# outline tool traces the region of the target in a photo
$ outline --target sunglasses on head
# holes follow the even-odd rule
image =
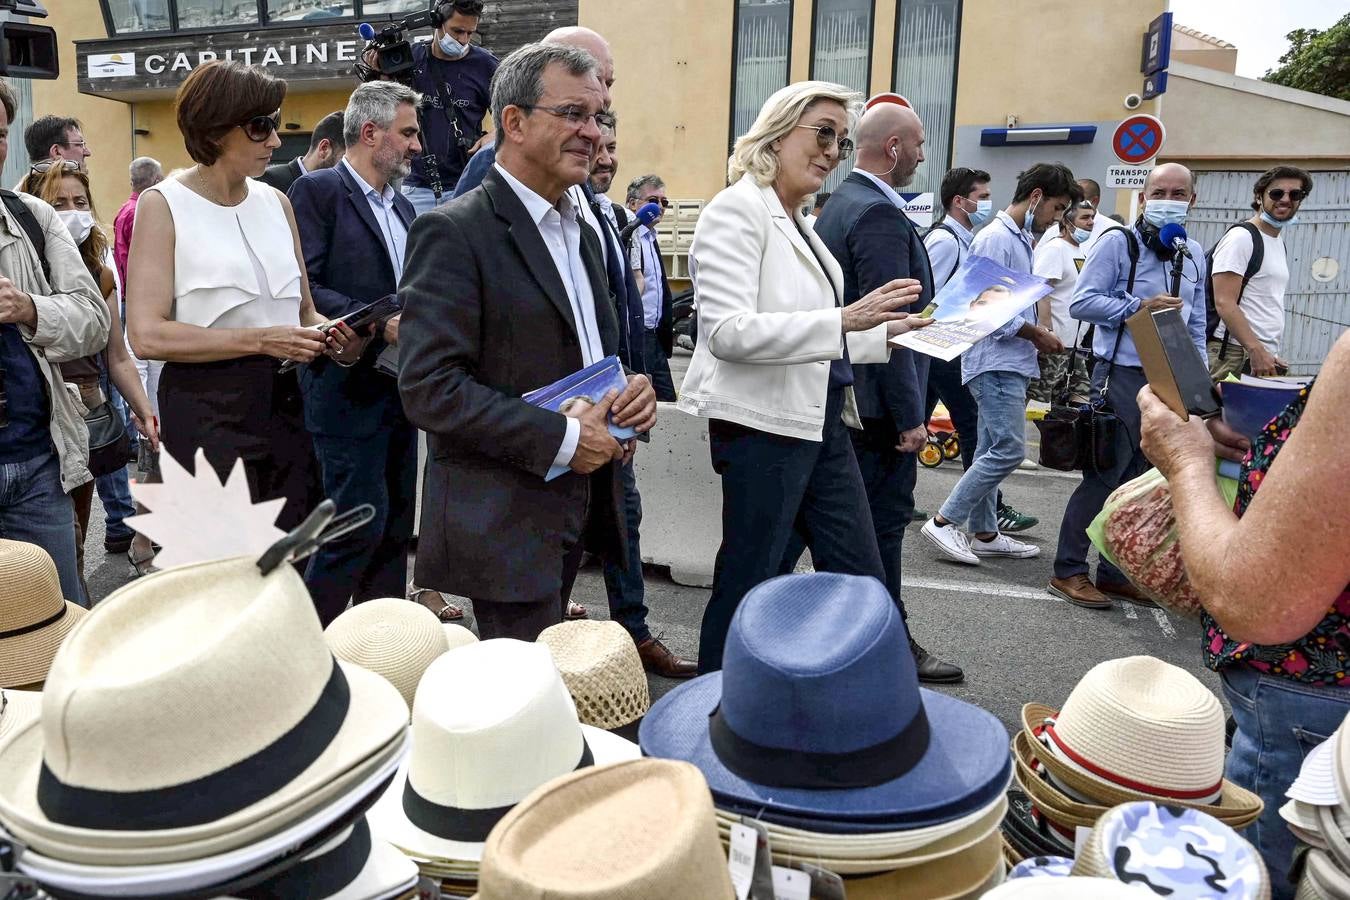
[[[273,133],[280,129],[280,115],[269,116],[260,115],[253,117],[239,126],[250,140],[259,143],[267,141]]]
[[[1309,192],[1304,191],[1300,189],[1292,189],[1287,192],[1283,189],[1275,189],[1267,190],[1267,195],[1274,201],[1281,201],[1287,193],[1291,202],[1298,203],[1307,197]]]
[[[54,166],[60,165],[66,172],[76,172],[80,171],[80,167],[79,163],[71,160],[49,160],[32,164],[29,171],[36,174],[45,174]]]
[[[818,144],[820,150],[827,150],[833,145],[837,145],[838,149],[837,157],[840,161],[848,159],[854,151],[854,142],[848,138],[840,138],[834,128],[829,125],[816,126],[799,124],[795,127],[808,128],[816,131]]]

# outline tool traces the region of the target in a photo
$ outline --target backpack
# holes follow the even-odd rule
[[[1237,300],[1239,305],[1248,282],[1261,270],[1264,254],[1264,242],[1258,227],[1246,220],[1229,227],[1225,232],[1225,236],[1234,229],[1243,228],[1250,233],[1252,240],[1252,252],[1243,275]],[[1222,323],[1215,304],[1213,276],[1213,256],[1218,245],[1218,242],[1205,253],[1206,269],[1205,291],[1206,309],[1206,340],[1213,339],[1218,326]],[[1229,333],[1226,328],[1222,350],[1226,352]]]
[[[955,263],[951,272],[947,276],[949,281],[961,266],[962,244],[955,230],[948,225],[945,221],[940,221],[928,229],[922,236],[924,240],[930,235],[938,231],[944,231],[951,235],[956,245],[956,256]]]
[[[45,233],[33,214],[21,198],[11,190],[0,188],[0,198],[8,210],[17,220],[29,238],[38,256],[42,271],[49,285],[51,281],[50,266],[45,254]]]

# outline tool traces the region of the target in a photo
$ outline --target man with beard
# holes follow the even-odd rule
[[[371,326],[369,345],[359,361],[347,368],[326,359],[304,367],[301,376],[307,429],[312,433],[327,496],[343,511],[369,502],[375,509],[375,519],[346,537],[323,545],[309,563],[305,580],[325,626],[352,602],[403,594],[407,578],[407,558],[414,522],[417,461],[416,431],[403,413],[395,378],[375,368],[377,356],[399,342],[399,315]],[[408,173],[411,161],[421,150],[416,109],[421,97],[397,82],[379,81],[361,85],[352,94],[343,120],[348,153],[338,166],[299,177],[290,190],[315,307],[334,320],[397,291],[403,268],[408,231],[416,214],[412,203],[390,185]]]
[[[896,278],[916,278],[923,290],[908,312],[921,312],[933,298],[933,278],[925,248],[917,230],[904,213],[898,189],[909,183],[923,158],[924,128],[918,116],[908,107],[882,103],[865,112],[856,131],[857,161],[853,171],[837,188],[815,222],[815,230],[838,261],[844,276],[842,304],[847,305]],[[904,532],[913,514],[917,453],[926,440],[926,356],[897,346],[886,363],[853,364],[854,390],[864,430],[852,432],[853,444],[865,485],[889,592],[903,615],[906,611],[901,598],[901,551]],[[910,638],[919,678],[927,683],[954,683],[963,680],[962,670],[935,657]]]

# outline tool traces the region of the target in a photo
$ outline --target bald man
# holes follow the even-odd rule
[[[895,278],[914,278],[921,282],[923,291],[909,311],[922,311],[933,298],[933,277],[920,235],[902,210],[904,204],[897,191],[910,182],[923,156],[925,136],[921,121],[909,107],[883,103],[865,112],[854,134],[858,160],[852,172],[833,193],[815,223],[815,230],[840,264],[844,275],[844,306]],[[905,529],[913,515],[917,454],[926,439],[925,412],[927,358],[905,348],[895,348],[887,363],[853,365],[855,394],[864,430],[852,432],[855,451],[866,488],[878,545],[885,567],[887,587],[903,616],[906,612],[901,596],[901,550]],[[929,653],[910,636],[920,681],[931,683],[954,683],[963,680],[963,671]]]

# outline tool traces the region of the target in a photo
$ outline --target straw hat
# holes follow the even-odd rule
[[[1010,880],[983,895],[983,900],[1139,900],[1150,895],[1128,885],[1109,879],[1071,876],[1060,878],[1022,878]]]
[[[541,784],[576,769],[639,757],[637,746],[608,732],[579,723],[574,705],[547,649],[540,644],[495,638],[463,647],[439,657],[425,672],[412,712],[413,749],[411,758],[369,814],[375,833],[410,855],[423,859],[477,861],[490,829],[515,805]]]
[[[622,626],[613,621],[579,620],[551,626],[541,633],[537,640],[548,648],[576,705],[580,722],[612,731],[636,722],[646,714],[650,706],[650,696],[644,669],[632,638]]]
[[[362,817],[358,822],[303,858],[298,865],[249,889],[243,896],[254,899],[280,897],[303,897],[307,900],[382,900],[399,897],[416,887],[419,874],[414,863],[390,845],[372,838],[366,819]]]
[[[73,628],[89,611],[63,598],[56,567],[48,553],[37,545],[25,542],[0,539],[0,585],[4,585],[5,595],[0,605],[0,688],[33,685],[44,681],[57,650]]]
[[[1312,849],[1307,852],[1303,862],[1303,872],[1298,884],[1295,900],[1331,900],[1350,895],[1350,876],[1341,870],[1328,852],[1318,849]]]
[[[421,604],[401,598],[381,598],[356,604],[333,620],[324,631],[325,640],[337,658],[363,667],[384,677],[399,690],[411,710],[418,681],[432,661],[450,649],[445,632],[435,614]]]
[[[471,630],[464,626],[456,623],[442,623],[443,631],[446,637],[449,649],[453,650],[466,645],[478,642],[479,638]]]
[[[0,748],[0,824],[42,854],[75,862],[171,862],[241,848],[327,804],[397,752],[405,733],[408,712],[397,691],[378,675],[332,659],[311,600],[294,566],[281,566],[264,576],[250,557],[172,568],[134,582],[112,594],[70,634],[46,681],[43,720],[10,736]]]
[[[1154,894],[1187,900],[1213,897],[1217,892],[1232,900],[1269,900],[1270,881],[1260,854],[1231,828],[1198,810],[1136,801],[1115,807],[1102,816],[1075,858],[1073,875],[1113,878],[1124,883],[1140,883]]]
[[[609,766],[588,768],[560,777],[537,789],[499,822],[488,839],[480,875],[478,900],[518,900],[543,897],[567,897],[576,900],[731,900],[735,895],[714,822],[712,801],[705,781],[693,765],[665,760],[642,759]]]
[[[1154,800],[1197,808],[1218,807],[1238,815],[1260,811],[1260,798],[1224,780],[1224,715],[1217,697],[1191,674],[1153,657],[1137,656],[1103,662],[1091,669],[1075,687],[1060,711],[1034,703],[1023,707],[1023,726],[1035,745],[1044,744],[1035,756],[1069,791],[1109,806],[1139,800]]]
[[[0,744],[4,737],[39,719],[43,695],[39,691],[0,690]]]
[[[995,826],[981,839],[964,850],[915,866],[902,868],[883,874],[843,879],[848,900],[891,900],[902,897],[906,900],[941,900],[965,897],[988,881],[996,868],[1003,867],[1002,848],[999,829]]]

